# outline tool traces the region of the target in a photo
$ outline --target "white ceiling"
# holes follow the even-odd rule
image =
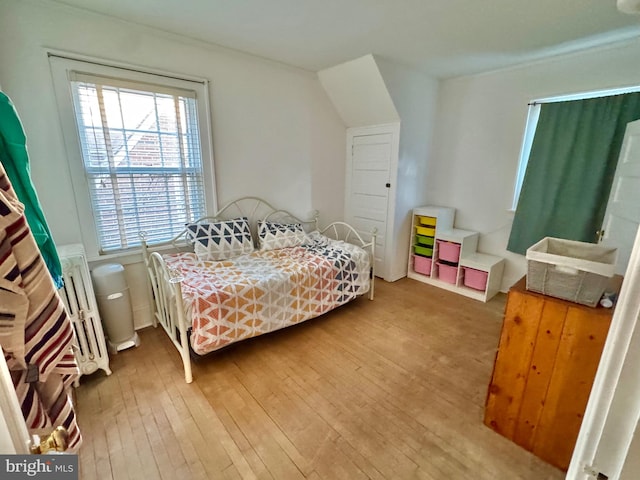
[[[623,14],[616,9],[616,0],[56,0],[63,3],[257,55],[311,71],[318,71],[370,53],[404,64],[437,77],[449,77],[495,69],[553,55],[640,36],[640,16]]]

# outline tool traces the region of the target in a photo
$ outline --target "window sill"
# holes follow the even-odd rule
[[[96,266],[103,263],[115,262],[124,265],[128,265],[143,262],[142,249],[136,249],[135,251],[131,251],[101,255],[93,256],[88,258],[88,263],[92,266]]]
[[[140,263],[144,263],[142,248],[132,248],[131,250],[101,255],[96,255],[88,257],[88,263],[93,267],[101,264],[113,262],[125,265]],[[150,251],[161,252],[159,253],[166,252],[175,251],[175,245],[167,244],[167,241],[160,244],[150,245],[149,246]]]

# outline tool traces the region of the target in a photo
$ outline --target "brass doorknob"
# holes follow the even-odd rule
[[[53,451],[62,452],[66,451],[68,444],[68,432],[66,428],[61,426],[58,426],[46,437],[42,440],[37,436],[36,444],[31,447],[31,454],[44,454]]]

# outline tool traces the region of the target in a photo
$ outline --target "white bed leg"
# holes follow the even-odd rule
[[[375,278],[374,271],[372,268],[371,270],[370,288],[369,293],[369,300],[373,300],[374,298],[375,282]]]
[[[189,350],[189,340],[186,325],[181,284],[182,278],[180,277],[174,277],[169,281],[175,286],[177,323],[179,332],[179,349],[183,364],[186,384],[192,383],[193,379]]]
[[[375,282],[375,251],[377,235],[377,228],[373,228],[371,236],[370,251],[371,266],[370,275],[371,276],[370,280],[370,284],[369,299],[372,300],[374,299]]]
[[[182,351],[181,354],[182,357],[184,370],[185,378],[186,383],[192,383],[193,380],[191,364],[189,356],[189,353],[187,352]]]

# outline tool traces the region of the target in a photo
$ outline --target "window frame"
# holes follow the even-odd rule
[[[203,175],[206,212],[215,211],[217,207],[215,187],[215,167],[214,162],[208,80],[152,70],[85,57],[76,57],[53,51],[47,51],[63,134],[83,245],[89,260],[101,260],[120,257],[141,251],[141,247],[134,247],[101,253],[88,183],[85,173],[85,169],[78,126],[76,121],[71,80],[73,71],[82,72],[94,75],[119,78],[128,81],[167,86],[196,92],[197,118]]]

